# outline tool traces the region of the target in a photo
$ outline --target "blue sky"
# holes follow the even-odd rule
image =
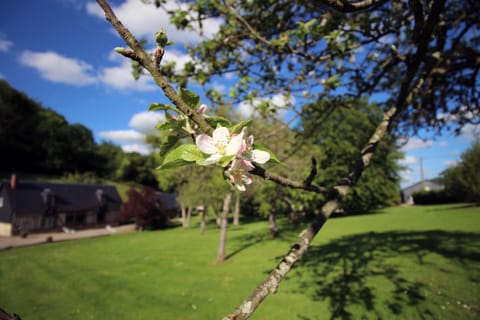
[[[145,112],[151,102],[167,102],[162,94],[147,76],[135,81],[131,76],[130,64],[125,58],[113,52],[114,47],[125,46],[123,41],[104,18],[99,6],[94,1],[82,0],[0,0],[0,77],[6,80],[14,87],[42,104],[59,112],[71,123],[81,123],[92,130],[97,141],[110,140],[122,146],[125,151],[147,152],[147,147],[141,142],[143,138],[163,116],[159,113]],[[420,180],[420,159],[423,159],[424,178],[434,178],[449,165],[458,161],[460,155],[473,141],[475,128],[468,126],[458,138],[449,132],[439,137],[424,136],[425,140],[417,138],[410,139],[403,149],[407,158],[402,162],[410,169],[402,173],[404,186]],[[170,39],[176,42],[175,47],[170,47],[163,61],[174,60],[180,67],[189,59],[183,52],[185,44],[201,41],[201,37],[194,32],[179,32],[169,25],[166,15],[151,5],[145,5],[139,0],[116,0],[110,2],[120,19],[139,38],[152,38],[153,34],[161,28],[165,28]],[[205,37],[217,32],[221,21],[211,20],[205,24]],[[227,90],[233,79],[224,79],[213,84],[219,90]],[[242,104],[237,107],[240,113],[246,115],[251,111],[251,106]],[[192,87],[193,91],[201,89]]]

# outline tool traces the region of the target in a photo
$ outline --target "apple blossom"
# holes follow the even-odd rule
[[[251,184],[253,181],[251,175],[247,172],[254,168],[250,162],[246,160],[240,159],[234,159],[231,164],[231,165],[227,171],[227,175],[229,175],[229,181],[236,186],[239,191],[247,191],[245,186]]]
[[[239,134],[230,134],[229,130],[225,127],[220,126],[214,130],[211,137],[205,134],[198,135],[196,139],[196,144],[199,150],[204,153],[210,155],[206,160],[199,164],[204,165],[216,164],[223,158],[237,155],[243,145],[243,131]]]
[[[245,146],[244,156],[251,161],[259,164],[263,164],[269,161],[270,159],[270,154],[267,152],[262,150],[254,149],[253,150],[253,145],[254,139],[253,135],[250,135],[247,140],[247,142]]]

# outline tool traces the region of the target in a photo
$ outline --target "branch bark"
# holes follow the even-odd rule
[[[118,19],[107,1],[108,0],[96,0],[105,13],[106,20],[110,22],[127,44],[133,51],[121,50],[123,53],[128,52],[127,57],[132,56],[151,74],[154,80],[171,102],[195,123],[199,126],[202,131],[209,135],[212,135],[213,129],[197,111],[190,108],[170,85],[162,75],[158,67],[155,62],[131,33]],[[294,181],[280,175],[268,172],[264,169],[260,167],[256,167],[251,173],[267,180],[273,181],[287,187],[320,193],[325,193],[329,190],[326,188],[308,184],[304,182]]]
[[[301,233],[298,240],[291,248],[274,270],[268,276],[241,305],[223,320],[233,320],[248,319],[251,315],[269,294],[276,292],[280,282],[285,278],[287,274],[298,260],[304,255],[316,235],[334,211],[338,208],[339,202],[349,191],[356,183],[360,177],[364,169],[368,166],[378,144],[387,132],[397,111],[397,107],[393,107],[385,113],[382,121],[378,126],[363,149],[361,155],[345,177],[340,180],[337,186],[330,189],[325,202],[321,208],[320,213],[315,216],[309,227]]]

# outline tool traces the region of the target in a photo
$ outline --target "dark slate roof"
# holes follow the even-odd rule
[[[406,192],[409,191],[413,190],[414,191],[418,191],[423,189],[423,187],[428,187],[434,190],[443,189],[444,187],[443,185],[436,182],[432,180],[423,180],[425,181],[421,181],[409,186],[402,189],[402,191]]]
[[[163,193],[157,192],[155,196],[161,208],[165,210],[176,210],[180,208],[180,206],[176,199],[177,195],[172,193]]]
[[[0,190],[5,195],[13,210],[18,214],[41,212],[46,208],[45,199],[46,190],[49,190],[50,194],[55,195],[55,204],[58,211],[68,212],[71,211],[80,211],[93,209],[99,207],[101,197],[98,195],[103,194],[108,204],[122,205],[122,201],[117,191],[115,186],[100,184],[58,183],[17,180],[16,187],[12,190],[9,180],[3,180],[0,186]]]

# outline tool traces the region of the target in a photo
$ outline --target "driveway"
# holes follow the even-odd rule
[[[36,244],[49,242],[50,238],[52,243],[53,242],[77,239],[112,235],[122,233],[131,232],[135,231],[135,225],[125,225],[117,227],[110,227],[99,229],[91,229],[71,232],[49,233],[42,233],[30,234],[25,238],[18,236],[4,237],[0,236],[0,250],[2,250],[16,247],[27,246]]]

